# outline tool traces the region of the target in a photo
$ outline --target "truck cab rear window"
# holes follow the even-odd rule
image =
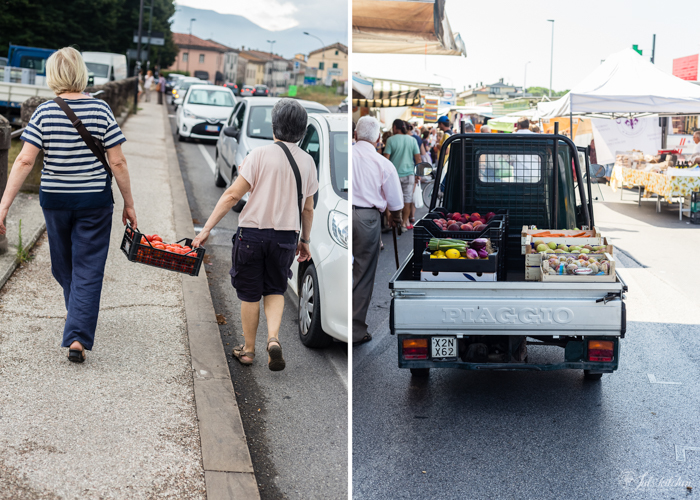
[[[478,159],[479,165],[479,181],[487,183],[526,183],[530,184],[540,182],[542,171],[542,161],[540,156],[527,154],[481,154]]]

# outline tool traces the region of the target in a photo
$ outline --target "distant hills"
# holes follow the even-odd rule
[[[191,17],[197,19],[193,24],[192,34],[204,39],[211,39],[228,46],[239,49],[242,47],[269,52],[271,47],[267,40],[276,40],[273,49],[274,53],[290,59],[297,53],[307,53],[321,47],[321,43],[317,39],[304,35],[303,31],[308,31],[323,40],[324,44],[329,45],[338,42],[348,45],[348,36],[346,32],[330,31],[304,27],[303,23],[297,27],[280,31],[270,31],[261,27],[242,16],[227,14],[221,14],[214,11],[193,8],[179,5],[171,28],[173,32],[189,33],[189,25]]]

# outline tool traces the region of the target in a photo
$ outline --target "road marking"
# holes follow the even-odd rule
[[[675,385],[681,385],[683,384],[679,382],[663,381],[657,381],[655,376],[652,374],[648,374],[648,378],[650,383],[654,384]]]
[[[328,358],[337,374],[340,378],[347,391],[348,388],[348,369],[347,358],[331,354]]]
[[[212,173],[215,173],[216,169],[216,165],[214,160],[213,159],[210,154],[201,142],[198,146],[198,147],[204,158],[207,163],[212,171]]]
[[[685,462],[686,460],[686,451],[700,451],[700,447],[691,447],[679,445],[675,445],[676,456],[676,460],[680,462]]]
[[[176,115],[170,114],[167,116],[170,118],[176,118]]]

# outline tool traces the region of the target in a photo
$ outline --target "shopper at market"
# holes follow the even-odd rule
[[[693,140],[695,144],[692,154],[689,160],[691,165],[693,165],[700,162],[700,130],[694,132],[693,136]]]
[[[283,97],[272,109],[271,116],[274,143],[253,149],[240,166],[238,178],[222,195],[203,229],[193,242],[193,248],[206,243],[211,231],[241,198],[249,191],[249,198],[238,219],[238,228],[235,234],[232,255],[231,281],[241,302],[242,329],[245,343],[233,348],[233,355],[242,365],[251,365],[255,357],[255,344],[260,312],[260,300],[263,299],[268,332],[267,338],[268,366],[271,371],[282,371],[286,365],[278,337],[284,308],[284,297],[295,254],[300,262],[311,259],[309,247],[314,205],[313,195],[319,190],[314,159],[297,146],[306,131],[307,113],[297,100]],[[300,175],[304,209],[300,211],[297,186],[293,166],[295,162]]]
[[[50,251],[52,273],[62,288],[67,312],[61,347],[68,348],[68,360],[81,364],[86,358],[85,350],[92,350],[99,313],[100,299],[112,227],[113,201],[111,179],[113,174],[124,201],[122,221],[138,228],[126,161],[120,146],[126,141],[109,106],[104,101],[83,95],[88,81],[88,70],[79,51],[67,46],[52,54],[46,61],[46,83],[57,96],[57,100],[48,101],[37,107],[21,137],[23,145],[13,165],[0,206],[0,236],[6,232],[4,221],[12,204],[24,181],[32,169],[39,151],[44,151],[43,169],[40,190],[40,203],[45,219]],[[108,166],[92,152],[63,108],[63,102],[85,127],[100,149],[105,151]]]
[[[492,129],[491,126],[487,125],[482,125],[481,130],[480,128],[480,133],[492,133]]]
[[[518,129],[514,132],[517,133],[524,133],[529,134],[533,133],[530,129],[530,122],[528,118],[526,117],[521,117],[518,121],[516,125]]]
[[[418,146],[412,135],[407,135],[406,122],[397,118],[392,125],[392,129],[393,135],[387,140],[384,155],[395,167],[399,176],[403,193],[403,197],[404,203],[402,217],[402,225],[404,229],[414,229],[409,220],[413,201],[413,194],[415,187],[414,165],[421,162],[420,151]]]
[[[353,344],[358,345],[372,339],[367,328],[366,317],[371,300],[380,249],[381,213],[388,210],[390,214],[389,224],[393,226],[402,222],[403,194],[398,172],[392,163],[375,152],[375,145],[380,135],[380,123],[374,118],[367,115],[358,120],[355,134],[357,142],[352,148],[352,158],[353,254]]]

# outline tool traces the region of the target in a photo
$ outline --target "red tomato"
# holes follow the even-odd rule
[[[152,234],[151,241],[163,242],[161,241],[163,241],[161,237],[159,235],[155,234],[153,236]]]
[[[183,246],[177,243],[173,243],[173,244],[170,245],[177,248],[183,248]]]

